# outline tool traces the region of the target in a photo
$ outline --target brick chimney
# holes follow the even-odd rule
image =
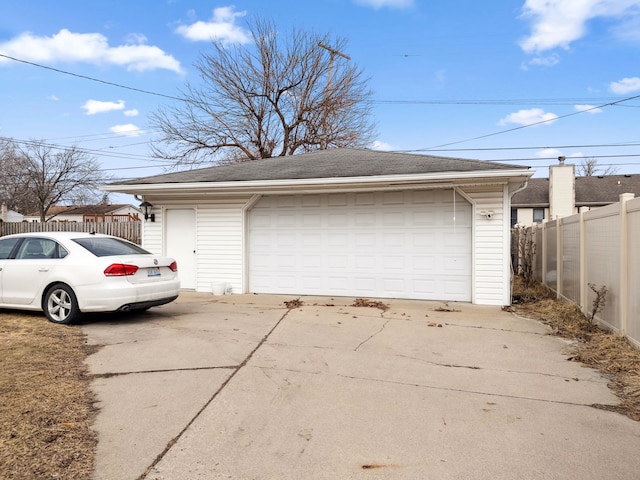
[[[554,220],[558,218],[569,216],[575,214],[575,165],[571,164],[565,164],[565,156],[558,157],[559,164],[550,166],[549,169],[549,216],[550,220]]]
[[[3,202],[0,207],[0,221],[7,222],[8,220],[7,206],[6,203]]]

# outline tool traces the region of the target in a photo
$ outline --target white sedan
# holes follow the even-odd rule
[[[152,254],[135,244],[120,238],[101,234],[69,232],[49,232],[19,234],[0,237],[0,308],[31,310],[42,310],[50,322],[65,324],[73,323],[84,313],[141,310],[171,302],[178,297],[180,286],[176,261],[171,258]]]

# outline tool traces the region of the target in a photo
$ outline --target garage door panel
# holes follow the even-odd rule
[[[453,192],[402,192],[314,195],[310,196],[264,197],[249,214],[249,290],[258,293],[308,294],[460,300],[470,301],[471,297],[471,207],[459,196],[456,200],[454,221]]]
[[[304,288],[310,291],[316,291],[318,292],[322,290],[323,285],[323,281],[321,277],[315,276],[314,277],[310,276],[306,276],[302,278],[302,284]]]
[[[331,271],[336,271],[348,265],[349,261],[349,257],[345,255],[331,254],[326,257],[327,262],[326,263]]]
[[[305,228],[316,228],[322,226],[322,217],[317,213],[312,214],[303,214],[302,219],[301,226]]]
[[[412,290],[416,298],[421,298],[433,295],[436,289],[436,281],[431,278],[415,278],[412,283],[414,288]]]
[[[354,285],[357,292],[362,292],[362,295],[374,296],[376,291],[376,280],[368,277],[354,277]]]
[[[406,260],[404,256],[396,255],[398,256],[390,256],[384,255],[380,260],[384,268],[385,272],[399,271],[403,272],[407,269]]]
[[[436,273],[437,257],[430,255],[417,255],[412,257],[411,261],[414,272],[421,275],[430,274],[435,275]]]
[[[322,268],[323,264],[322,257],[318,255],[312,255],[308,254],[301,256],[301,265],[306,269],[318,269]]]
[[[399,295],[403,294],[406,290],[405,279],[403,278],[388,278],[383,280],[383,288],[385,291]]]
[[[382,205],[393,205],[404,204],[405,200],[404,195],[405,192],[397,191],[399,192],[384,192],[382,195]]]
[[[347,206],[347,194],[333,194],[328,196],[328,200],[327,201],[329,206]]]
[[[356,227],[375,227],[376,223],[376,217],[374,213],[362,212],[356,212],[353,214],[355,220],[354,222]]]

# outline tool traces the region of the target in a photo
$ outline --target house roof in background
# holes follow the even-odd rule
[[[65,214],[63,215],[103,215],[112,213],[123,208],[129,208],[127,207],[137,208],[128,204],[99,204],[97,205],[62,206],[54,206],[49,209],[46,214],[48,216]],[[28,216],[34,216],[39,217],[39,213],[36,212],[25,215]]]
[[[608,176],[581,176],[575,178],[575,207],[586,206],[602,206],[620,201],[618,196],[623,193],[633,193],[640,197],[640,175],[610,175]],[[515,194],[512,199],[512,207],[549,207],[549,178],[532,178],[525,189]]]
[[[397,153],[360,149],[345,149],[323,150],[291,156],[278,157],[159,175],[135,179],[119,183],[117,185],[133,185],[175,183],[228,182],[330,178],[340,178],[458,172],[517,170],[529,170],[529,166],[509,165],[495,162],[402,153]]]

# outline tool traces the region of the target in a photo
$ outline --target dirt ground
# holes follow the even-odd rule
[[[95,399],[90,389],[90,379],[83,360],[92,352],[79,326],[64,326],[48,323],[43,314],[0,311],[0,445],[0,480],[35,479],[58,479],[89,480],[92,474],[97,437],[91,427],[96,417]],[[640,421],[640,349],[635,348],[623,339],[592,326],[575,306],[555,300],[548,290],[539,286],[526,290],[517,278],[514,287],[514,304],[507,308],[517,315],[538,320],[550,326],[553,334],[569,339],[570,359],[598,369],[611,378],[610,386],[621,400],[620,406],[614,407],[601,406]],[[379,307],[378,302],[367,302],[364,306]]]
[[[97,437],[91,426],[95,418],[94,399],[89,387],[90,380],[83,362],[90,350],[79,326],[66,327],[49,323],[43,314],[0,311],[0,413],[0,479],[68,479],[81,480],[91,478]]]

